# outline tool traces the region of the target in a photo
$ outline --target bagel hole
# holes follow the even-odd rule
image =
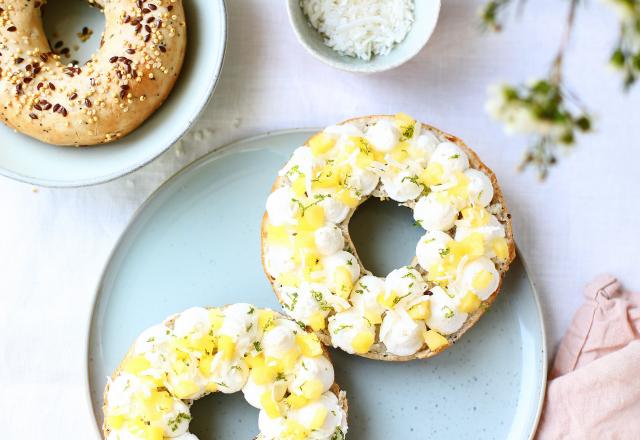
[[[258,424],[258,418],[259,410],[253,407],[245,400],[242,391],[233,394],[213,393],[196,401],[191,408],[191,419],[189,431],[197,436],[199,440],[230,439],[250,439],[255,437],[259,431]]]
[[[49,0],[42,8],[42,16],[45,33],[50,45],[51,51],[60,55],[60,63],[65,64],[84,65],[98,49],[105,25],[105,17],[100,9],[91,6],[87,0]]]
[[[390,200],[385,201],[372,197],[358,207],[349,223],[349,232],[359,257],[365,268],[377,276],[384,277],[393,270],[411,263],[415,255],[416,244],[425,231],[415,223],[410,209]]]

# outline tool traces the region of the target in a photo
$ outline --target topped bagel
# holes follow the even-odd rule
[[[262,230],[262,248],[263,266],[278,298],[288,314],[316,331],[323,341],[350,353],[381,360],[406,360],[430,357],[448,347],[473,325],[495,299],[515,252],[510,218],[495,176],[461,140],[402,114],[394,116],[372,116],[353,119],[328,128],[309,139],[305,145],[295,150],[290,160],[280,171],[267,201]],[[416,246],[416,256],[411,265],[394,270],[384,278],[374,276],[364,268],[349,235],[348,222],[358,206],[371,196],[396,201],[412,210],[415,221],[426,230]]]
[[[328,355],[315,334],[307,332],[291,319],[267,309],[259,309],[249,304],[238,303],[219,308],[190,308],[142,332],[106,386],[104,397],[104,436],[109,440],[160,440],[168,438],[179,440],[197,440],[196,436],[188,432],[191,417],[189,408],[194,401],[207,394],[219,391],[226,394],[242,391],[248,403],[259,409],[260,440],[344,440],[347,430],[347,396],[334,382],[334,370]]]
[[[52,52],[43,29],[40,1],[0,0],[0,118],[13,129],[50,144],[82,146],[111,142],[128,134],[145,121],[166,99],[180,73],[186,46],[186,26],[182,0],[90,0],[104,9],[105,28],[99,49],[84,66],[63,63],[60,56]]]

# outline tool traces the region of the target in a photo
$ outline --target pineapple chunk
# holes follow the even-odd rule
[[[294,394],[290,394],[285,400],[289,407],[293,409],[298,409],[303,407],[307,405],[309,401],[308,400],[307,398],[301,395]]]
[[[211,373],[211,365],[213,357],[210,355],[204,355],[199,359],[198,368],[200,372],[201,372],[203,376],[208,377]]]
[[[148,360],[142,355],[129,358],[123,368],[123,371],[135,375],[137,375],[146,370],[150,368],[151,364],[149,360]]]
[[[494,252],[499,260],[504,261],[509,257],[509,248],[506,238],[499,238],[493,241],[492,246]]]
[[[300,333],[296,335],[296,342],[304,356],[313,357],[319,356],[323,354],[322,346],[318,338],[315,334],[311,333]]]
[[[448,192],[452,195],[461,198],[466,199],[469,193],[468,192],[469,180],[465,174],[461,172],[457,172],[455,175],[456,181],[456,185],[449,189]]]
[[[366,319],[373,325],[381,324],[382,320],[382,314],[371,310],[366,310],[364,314],[365,319]]]
[[[277,365],[272,365],[266,362],[263,356],[255,356],[250,363],[251,367],[251,371],[250,374],[253,381],[258,385],[265,385],[269,383],[273,382],[278,373],[279,369]]]
[[[493,279],[493,275],[491,272],[484,270],[480,270],[473,278],[472,283],[472,287],[477,290],[483,290],[487,288],[490,284]]]
[[[278,404],[273,397],[272,391],[268,390],[262,394],[260,398],[260,402],[263,408],[267,414],[270,418],[276,418],[281,416],[281,412]]]
[[[392,291],[393,292],[386,293],[382,293],[377,296],[377,302],[382,305],[388,309],[392,309],[395,307],[398,297],[397,293]]]
[[[108,415],[105,420],[105,424],[109,429],[113,430],[117,430],[121,428],[123,426],[126,419],[125,415]]]
[[[308,430],[304,426],[298,422],[292,419],[288,419],[285,424],[285,428],[279,436],[284,440],[305,440],[308,438],[309,434]]]
[[[459,310],[465,313],[472,313],[476,311],[480,307],[481,303],[480,298],[476,294],[472,292],[468,292],[461,300],[459,306]]]
[[[398,112],[395,116],[396,125],[401,128],[404,128],[409,127],[415,124],[416,124],[416,120],[414,119],[410,116],[402,112]]]
[[[314,205],[307,208],[302,217],[300,225],[300,229],[312,230],[316,230],[324,225],[325,217],[324,209],[319,205]]]
[[[468,220],[473,228],[484,226],[488,224],[490,219],[490,215],[488,211],[481,207],[469,207],[462,210],[461,212],[463,219]]]
[[[180,381],[174,388],[173,391],[173,395],[180,399],[186,399],[192,396],[198,392],[199,388],[195,382],[191,380]]]
[[[218,347],[219,351],[223,353],[222,358],[225,360],[232,360],[235,352],[235,343],[231,337],[227,335],[220,335],[218,339]]]
[[[319,407],[316,411],[312,420],[309,427],[312,430],[316,430],[322,427],[327,419],[328,411],[325,407]]]
[[[420,175],[418,179],[420,183],[421,183],[427,186],[431,186],[443,183],[444,177],[444,168],[438,163],[430,162],[427,167]]]
[[[437,351],[443,347],[450,345],[447,339],[439,333],[434,330],[429,330],[425,332],[424,338],[427,345],[431,351]]]
[[[337,267],[334,273],[334,287],[335,293],[343,298],[347,299],[350,295],[353,288],[353,282],[351,277],[351,273],[345,266]]]
[[[258,315],[258,326],[260,330],[264,331],[268,329],[268,327],[272,326],[274,321],[274,312],[270,310],[261,310]]]
[[[301,387],[302,395],[309,400],[312,401],[319,399],[323,392],[323,386],[321,381],[316,379],[312,379],[305,382]]]
[[[309,319],[309,326],[315,331],[317,331],[322,330],[326,328],[326,321],[325,317],[323,313],[318,311],[313,314]]]
[[[313,155],[316,156],[322,155],[332,149],[336,142],[334,139],[325,134],[326,133],[321,132],[313,136],[308,142],[309,147]]]
[[[352,346],[355,352],[359,354],[363,354],[368,352],[374,341],[374,335],[369,332],[360,332],[352,339]]]
[[[414,306],[408,310],[408,314],[410,315],[412,319],[419,320],[428,320],[431,315],[431,310],[429,302],[423,302]]]
[[[292,181],[292,186],[291,186],[293,191],[296,196],[300,197],[304,195],[306,191],[306,180],[304,176],[305,175],[299,175],[296,179]]]
[[[345,189],[337,193],[336,197],[338,201],[342,202],[344,204],[350,208],[354,208],[358,206],[359,202],[359,198],[356,197],[352,195],[350,191]]]
[[[277,282],[278,283],[284,286],[297,287],[299,287],[300,283],[300,280],[298,276],[291,272],[286,272],[288,273],[283,273],[278,276],[276,280]]]

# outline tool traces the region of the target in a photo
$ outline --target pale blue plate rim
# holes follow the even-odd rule
[[[95,338],[94,321],[105,279],[115,255],[142,214],[152,202],[176,180],[206,162],[218,160],[231,153],[251,150],[255,148],[247,145],[270,137],[304,133],[311,135],[321,129],[317,128],[298,128],[269,131],[258,135],[242,138],[222,146],[195,160],[178,171],[170,177],[151,193],[143,203],[136,209],[111,250],[105,264],[94,292],[94,296],[89,317],[86,326],[86,333],[85,355],[86,365],[84,378],[85,392],[88,407],[95,423],[93,424],[95,432],[98,438],[102,438],[102,432],[99,423],[100,418],[96,411],[91,394],[91,347]],[[529,275],[529,266],[518,246],[516,255],[521,261],[533,294],[537,318],[540,324],[540,338],[542,362],[539,389],[539,396],[536,414],[532,416],[532,431],[527,439],[532,440],[535,436],[542,413],[546,392],[546,383],[548,375],[548,352],[546,332],[546,324],[539,295],[535,284]]]
[[[222,49],[220,57],[219,65],[215,66],[216,72],[212,77],[202,100],[196,108],[198,109],[188,121],[181,133],[169,142],[167,144],[165,148],[156,151],[141,162],[118,171],[101,176],[74,181],[62,181],[36,178],[23,175],[12,171],[0,166],[0,175],[23,183],[50,188],[78,188],[87,187],[110,182],[114,180],[128,175],[142,168],[152,162],[168,150],[176,143],[181,140],[199,118],[208,106],[214,94],[216,88],[219,82],[224,64],[227,47],[228,21],[228,16],[226,0],[220,0],[221,12],[224,18],[222,27],[220,33],[220,39],[222,42]]]

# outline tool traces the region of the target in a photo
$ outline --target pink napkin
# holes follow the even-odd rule
[[[586,301],[577,312],[569,329],[561,342],[549,378],[545,406],[537,433],[537,440],[558,439],[640,439],[640,294],[622,290],[620,283],[612,276],[606,275],[598,278],[585,289]]]

